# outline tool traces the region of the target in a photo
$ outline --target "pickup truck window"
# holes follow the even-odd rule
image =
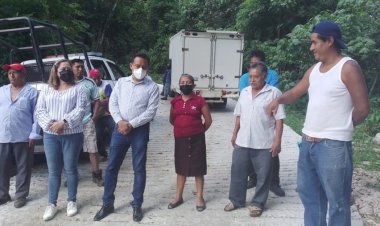
[[[26,64],[28,65],[24,65],[26,69],[27,74],[26,78],[26,82],[43,82],[43,79],[42,79],[36,64]],[[54,63],[55,62],[44,62],[44,72],[45,82],[47,82],[49,78],[50,72],[51,69]]]
[[[110,62],[108,62],[108,64],[112,71],[115,78],[115,80],[117,80],[122,77],[125,77],[125,75],[123,71],[116,65]]]
[[[102,79],[105,80],[112,80],[112,79],[106,67],[106,66],[102,60],[100,60],[90,59],[90,61],[93,67],[101,71],[102,75]]]

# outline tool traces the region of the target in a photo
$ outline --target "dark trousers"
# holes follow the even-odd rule
[[[278,185],[279,187],[280,181],[279,175],[280,167],[280,162],[278,154],[277,156],[273,158],[273,167],[271,183],[272,187],[274,185]],[[253,180],[256,181],[257,179],[256,173],[254,168],[251,164],[250,169],[249,180]]]
[[[247,189],[247,178],[249,171],[249,167],[253,165],[257,174],[257,183],[254,196],[251,201],[251,205],[258,207],[263,209],[267,200],[270,188],[273,159],[271,155],[270,149],[254,149],[241,147],[236,145],[232,155],[231,176],[230,188],[229,193],[229,197],[230,201],[235,205],[233,206],[241,207],[245,206]]]
[[[106,151],[106,145],[110,143],[109,141],[112,133],[114,131],[115,123],[111,115],[110,115],[99,118],[95,125],[96,129],[97,143],[98,153],[103,156],[107,157],[108,155]],[[106,131],[108,131],[108,134],[106,134]]]
[[[132,194],[134,199],[131,203],[132,207],[141,207],[143,201],[143,197],[146,181],[146,162],[147,146],[149,139],[149,123],[142,126],[135,128],[127,135],[123,135],[119,133],[116,126],[112,135],[110,149],[108,164],[105,174],[104,185],[103,205],[108,206],[113,205],[115,198],[114,192],[116,188],[119,171],[129,147],[132,147],[132,162],[134,174],[134,181]]]
[[[15,199],[26,198],[29,194],[30,183],[33,161],[33,156],[34,150],[29,147],[29,142],[21,142],[19,143],[0,143],[0,199],[6,199],[9,195],[10,179],[14,174],[13,169],[16,168],[16,186]]]

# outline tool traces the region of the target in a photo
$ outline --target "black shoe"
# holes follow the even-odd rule
[[[177,207],[183,203],[183,199],[181,197],[181,199],[173,203],[174,202],[169,203],[168,208],[168,209],[172,209]]]
[[[248,189],[252,188],[256,186],[257,180],[253,179],[249,179],[247,183],[247,189]]]
[[[133,207],[133,221],[138,222],[140,222],[142,220],[143,216],[142,210],[141,207]]]
[[[23,198],[19,198],[15,200],[14,205],[15,208],[20,208],[24,206],[25,205],[27,201],[25,197],[21,197]]]
[[[279,186],[281,185],[273,185],[270,187],[270,191],[274,193],[276,195],[280,197],[284,197],[285,195],[285,191]]]
[[[203,198],[203,205],[201,206],[196,205],[196,210],[199,212],[201,212],[206,209],[206,204]]]
[[[162,97],[161,100],[167,100],[169,98],[165,97]]]
[[[0,199],[0,205],[6,204],[8,201],[11,201],[11,197],[8,195],[4,198]]]
[[[99,211],[98,211],[93,220],[95,221],[99,221],[104,218],[110,214],[114,212],[114,206],[112,205],[108,206],[104,206],[104,204]]]

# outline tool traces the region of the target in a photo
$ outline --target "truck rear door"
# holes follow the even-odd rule
[[[210,81],[211,57],[211,45],[210,36],[208,33],[200,32],[198,33],[192,32],[191,36],[184,36],[183,59],[183,65],[184,69],[183,72],[192,75],[195,79],[197,88],[203,88],[208,89],[211,85]]]
[[[216,34],[215,36],[213,48],[214,50],[214,72],[212,80],[213,80],[213,87],[217,89],[222,89],[226,90],[231,89],[237,89],[239,86],[239,79],[241,74],[242,68],[241,68],[243,57],[242,49],[243,47],[243,41],[242,37],[238,34]]]

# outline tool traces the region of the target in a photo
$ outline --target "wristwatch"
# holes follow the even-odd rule
[[[66,128],[68,125],[68,121],[65,119],[63,119],[63,121]]]

